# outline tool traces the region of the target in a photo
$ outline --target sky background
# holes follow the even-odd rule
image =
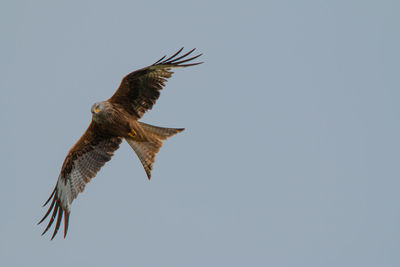
[[[400,126],[399,122],[400,66],[399,1],[172,1],[2,1],[0,5],[0,123],[1,127],[0,246],[0,266],[283,266],[364,266],[400,266]],[[158,156],[149,182],[137,157],[125,141],[113,157],[72,204],[69,233],[65,240],[60,233],[52,242],[49,234],[40,237],[45,225],[36,225],[47,209],[41,207],[52,191],[67,152],[83,133],[91,120],[90,107],[94,102],[104,100],[113,94],[125,74],[152,63],[164,55],[171,55],[182,46],[203,53],[203,65],[176,70],[153,109],[144,116],[143,121],[158,126],[185,127],[186,131],[166,141]]]

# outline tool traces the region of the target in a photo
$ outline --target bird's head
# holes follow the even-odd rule
[[[91,112],[94,117],[96,117],[100,115],[104,112],[105,108],[106,108],[105,105],[104,101],[100,101],[102,102],[97,102],[93,104],[91,108]]]

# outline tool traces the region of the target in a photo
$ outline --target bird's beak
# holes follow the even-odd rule
[[[97,107],[95,110],[94,108],[94,113],[98,113],[100,111]]]

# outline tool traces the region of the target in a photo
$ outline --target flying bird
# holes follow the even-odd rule
[[[125,76],[116,92],[108,100],[95,103],[91,106],[92,119],[90,124],[82,136],[69,151],[64,161],[55,187],[49,198],[43,206],[50,203],[50,207],[38,224],[42,223],[51,213],[49,222],[42,235],[46,233],[56,220],[56,225],[51,240],[55,237],[60,227],[61,222],[64,215],[64,239],[68,229],[71,204],[78,194],[82,192],[87,184],[97,173],[104,164],[109,161],[124,139],[132,148],[141,162],[149,180],[151,176],[151,172],[156,155],[162,145],[162,142],[171,136],[183,131],[185,129],[165,128],[155,126],[138,121],[146,111],[150,110],[158,99],[167,79],[171,77],[173,68],[186,67],[201,64],[202,62],[189,63],[203,54],[189,57],[195,49],[181,55],[182,48],[169,58],[163,57],[151,65],[133,72]]]

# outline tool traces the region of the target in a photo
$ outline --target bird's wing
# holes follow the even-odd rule
[[[123,78],[119,87],[112,97],[108,101],[119,104],[125,108],[131,114],[141,118],[146,111],[151,109],[160,95],[160,90],[165,86],[165,82],[170,78],[173,72],[171,70],[172,68],[194,66],[203,62],[191,63],[186,63],[200,57],[202,54],[188,58],[188,57],[195,49],[192,50],[183,55],[179,55],[183,48],[182,48],[169,58],[165,59],[165,56],[150,66],[140,69],[129,74]]]
[[[64,161],[56,186],[51,195],[44,205],[45,206],[51,201],[50,207],[45,215],[39,223],[43,222],[48,216],[52,212],[49,222],[42,235],[49,229],[57,216],[55,228],[51,239],[54,238],[60,226],[63,215],[65,213],[64,224],[64,238],[68,229],[68,223],[71,203],[76,198],[78,194],[84,190],[85,186],[97,173],[104,164],[110,160],[115,150],[118,149],[122,139],[118,137],[100,136],[93,121],[88,128],[76,144],[72,147]]]

